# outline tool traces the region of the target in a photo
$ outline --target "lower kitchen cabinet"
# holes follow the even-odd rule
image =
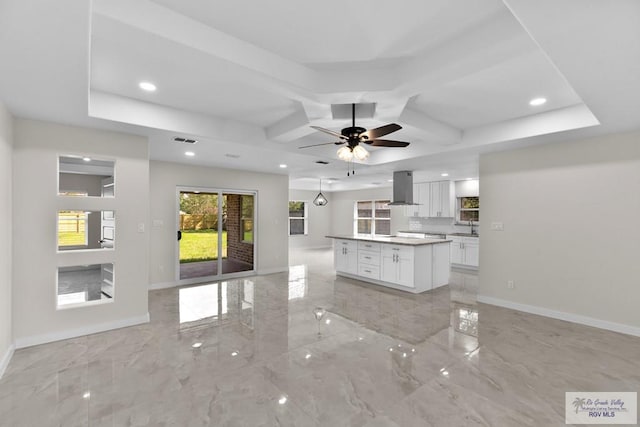
[[[407,239],[398,238],[402,243],[396,243],[394,238],[389,238],[384,241],[356,237],[351,239],[334,236],[328,236],[334,238],[334,247],[335,267],[337,274],[348,277],[414,293],[419,293],[449,284],[450,264],[449,240]]]
[[[341,271],[352,274],[358,274],[358,246],[356,241],[343,239],[336,239],[334,243],[334,264],[337,271]]]
[[[383,245],[382,249],[381,280],[400,285],[410,287],[414,287],[414,248],[412,247],[397,245]]]
[[[470,267],[479,267],[479,237],[472,237],[454,236],[450,235],[446,238],[451,240],[451,264],[455,264]]]

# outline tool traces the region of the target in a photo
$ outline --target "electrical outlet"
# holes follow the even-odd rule
[[[515,288],[515,284],[513,280],[509,280],[508,282],[507,280],[507,286],[509,289],[513,289]]]

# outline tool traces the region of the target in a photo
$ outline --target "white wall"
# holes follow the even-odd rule
[[[534,147],[513,151],[482,155],[480,161],[481,203],[480,290],[481,300],[581,322],[640,335],[640,312],[637,305],[640,300],[640,229],[637,225],[640,208],[640,133],[630,133]],[[504,231],[491,231],[491,222],[503,222]],[[515,289],[507,289],[507,280],[515,280]]]
[[[177,244],[176,236],[177,226],[177,207],[176,190],[177,186],[189,186],[231,190],[257,191],[257,222],[256,226],[257,260],[257,270],[259,275],[288,270],[288,179],[286,175],[269,174],[218,168],[193,166],[165,162],[151,161],[150,166],[151,185],[150,192],[151,219],[157,224],[159,220],[163,225],[151,227],[150,266],[150,282],[153,287],[173,284],[176,280]]]
[[[102,191],[102,182],[103,176],[74,173],[59,173],[59,184],[60,190],[67,191],[85,192],[89,195],[99,195]]]
[[[332,244],[331,239],[328,239],[324,236],[330,234],[331,218],[332,193],[322,192],[329,202],[327,206],[317,206],[312,203],[319,191],[297,190],[289,189],[289,201],[302,201],[307,202],[308,208],[308,235],[299,235],[289,236],[289,248],[313,248],[328,247]]]
[[[13,347],[12,322],[12,213],[11,206],[12,184],[12,148],[13,144],[12,117],[4,105],[0,102],[0,378],[8,363],[12,353]]]
[[[36,121],[17,119],[14,123],[13,204],[14,230],[13,238],[14,284],[13,290],[14,336],[17,347],[25,346],[148,321],[148,233],[137,231],[140,224],[148,228],[148,197],[149,189],[148,144],[145,138],[123,134]],[[116,211],[116,251],[79,251],[58,253],[56,230],[57,212],[63,209],[96,210],[112,210]],[[115,297],[111,303],[56,310],[56,287],[57,267],[105,263],[115,263]],[[116,198],[85,198],[57,196],[58,155],[87,155],[93,158],[115,161]]]

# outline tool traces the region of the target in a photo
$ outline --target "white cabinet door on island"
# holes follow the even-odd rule
[[[382,253],[381,280],[409,287],[414,287],[414,248],[406,246],[386,244],[382,246]]]
[[[336,270],[343,271],[347,273],[356,274],[358,273],[358,259],[357,242],[350,240],[340,240],[336,239],[334,247],[334,261]]]
[[[375,238],[336,236],[326,236],[334,239],[336,274],[380,285],[415,293],[424,292],[448,284],[450,269],[450,257],[449,240],[429,239],[394,238]],[[349,256],[354,250],[358,253],[354,256]]]

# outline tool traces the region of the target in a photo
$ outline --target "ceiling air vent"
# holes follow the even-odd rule
[[[325,165],[329,164],[329,162],[323,160],[319,160],[314,163]]]
[[[197,143],[198,141],[194,139],[191,139],[179,137],[174,137],[174,141],[182,143],[193,144]]]

